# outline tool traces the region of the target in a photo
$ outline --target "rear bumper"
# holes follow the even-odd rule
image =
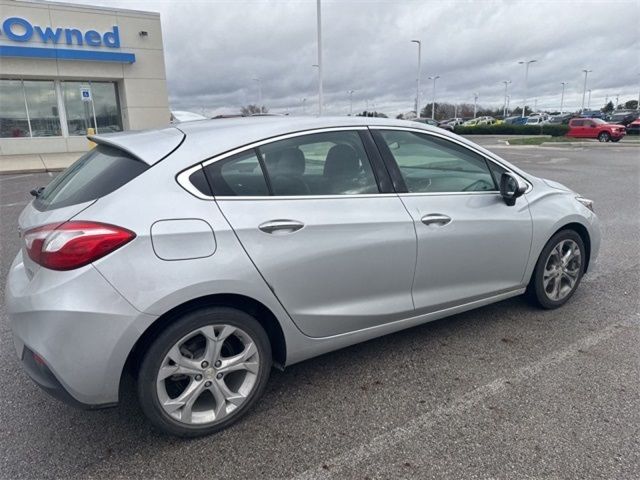
[[[32,380],[44,391],[53,397],[71,406],[82,409],[94,409],[111,407],[117,403],[97,404],[88,404],[80,402],[69,393],[56,377],[46,363],[27,347],[23,347],[21,358],[24,369]]]
[[[41,267],[31,279],[26,273],[21,254],[18,254],[9,272],[5,293],[7,310],[17,353],[27,372],[35,382],[52,395],[77,406],[96,408],[117,403],[121,376],[128,354],[143,331],[156,317],[142,314],[130,305],[91,265],[67,272],[55,272]],[[33,352],[43,361],[34,362]]]

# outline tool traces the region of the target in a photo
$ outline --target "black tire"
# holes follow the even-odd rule
[[[598,136],[598,140],[603,143],[606,142],[610,141],[611,137],[609,133],[607,132],[601,132]]]
[[[566,303],[573,295],[577,289],[584,273],[586,257],[586,253],[583,240],[577,232],[573,230],[561,230],[552,237],[547,243],[543,249],[538,259],[531,279],[527,289],[527,295],[536,305],[545,309],[555,309],[560,307]],[[581,257],[581,263],[576,282],[571,291],[563,298],[557,301],[550,298],[545,290],[543,282],[543,274],[546,262],[553,249],[563,240],[572,240],[579,246]]]
[[[165,433],[182,437],[198,437],[208,435],[230,426],[248,412],[261,396],[268,381],[272,364],[272,354],[269,339],[265,331],[256,319],[243,311],[228,307],[209,307],[184,314],[169,325],[154,341],[144,355],[139,371],[137,386],[138,399],[143,411],[153,426]],[[256,382],[244,403],[218,422],[195,425],[183,423],[173,418],[164,411],[160,403],[156,387],[156,376],[163,360],[173,345],[186,335],[202,326],[224,324],[240,328],[250,336],[256,346],[260,359]]]

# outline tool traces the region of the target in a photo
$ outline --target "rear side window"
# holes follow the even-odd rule
[[[219,196],[269,196],[269,190],[258,158],[254,150],[249,150],[213,163],[205,167],[205,171],[210,184],[211,184],[214,195]]]
[[[34,207],[41,211],[45,211],[78,204],[94,200],[113,192],[148,169],[149,165],[119,149],[103,145],[98,145],[80,158],[51,182],[34,201]]]
[[[584,125],[584,120],[575,120],[571,122],[571,126],[573,127],[582,126]]]
[[[299,136],[270,143],[262,146],[258,149],[264,161],[274,196],[341,195],[375,194],[379,192],[374,173],[359,135],[357,131],[336,131]]]

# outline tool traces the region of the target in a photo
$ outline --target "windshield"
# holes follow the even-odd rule
[[[594,118],[592,119],[591,119],[594,123],[599,124],[605,124],[608,123],[602,120],[603,119]]]

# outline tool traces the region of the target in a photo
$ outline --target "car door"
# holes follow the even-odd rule
[[[217,203],[260,273],[303,333],[313,337],[323,337],[370,327],[413,315],[413,305],[411,292],[416,256],[416,239],[412,220],[401,201],[393,191],[387,172],[368,131],[364,129],[335,130],[293,135],[263,143],[205,166]],[[367,150],[375,157],[370,159]]]
[[[578,138],[584,138],[585,136],[585,128],[586,130],[585,124],[586,120],[582,119],[580,120],[574,120],[571,124],[572,136]]]
[[[519,198],[514,206],[506,206],[497,188],[500,176],[506,169],[463,145],[431,133],[381,128],[372,131],[400,191],[399,195],[413,219],[418,240],[418,253],[415,278],[412,290],[414,303],[419,314],[434,311],[515,290],[522,287],[532,239],[532,222],[527,202],[524,197]]]

